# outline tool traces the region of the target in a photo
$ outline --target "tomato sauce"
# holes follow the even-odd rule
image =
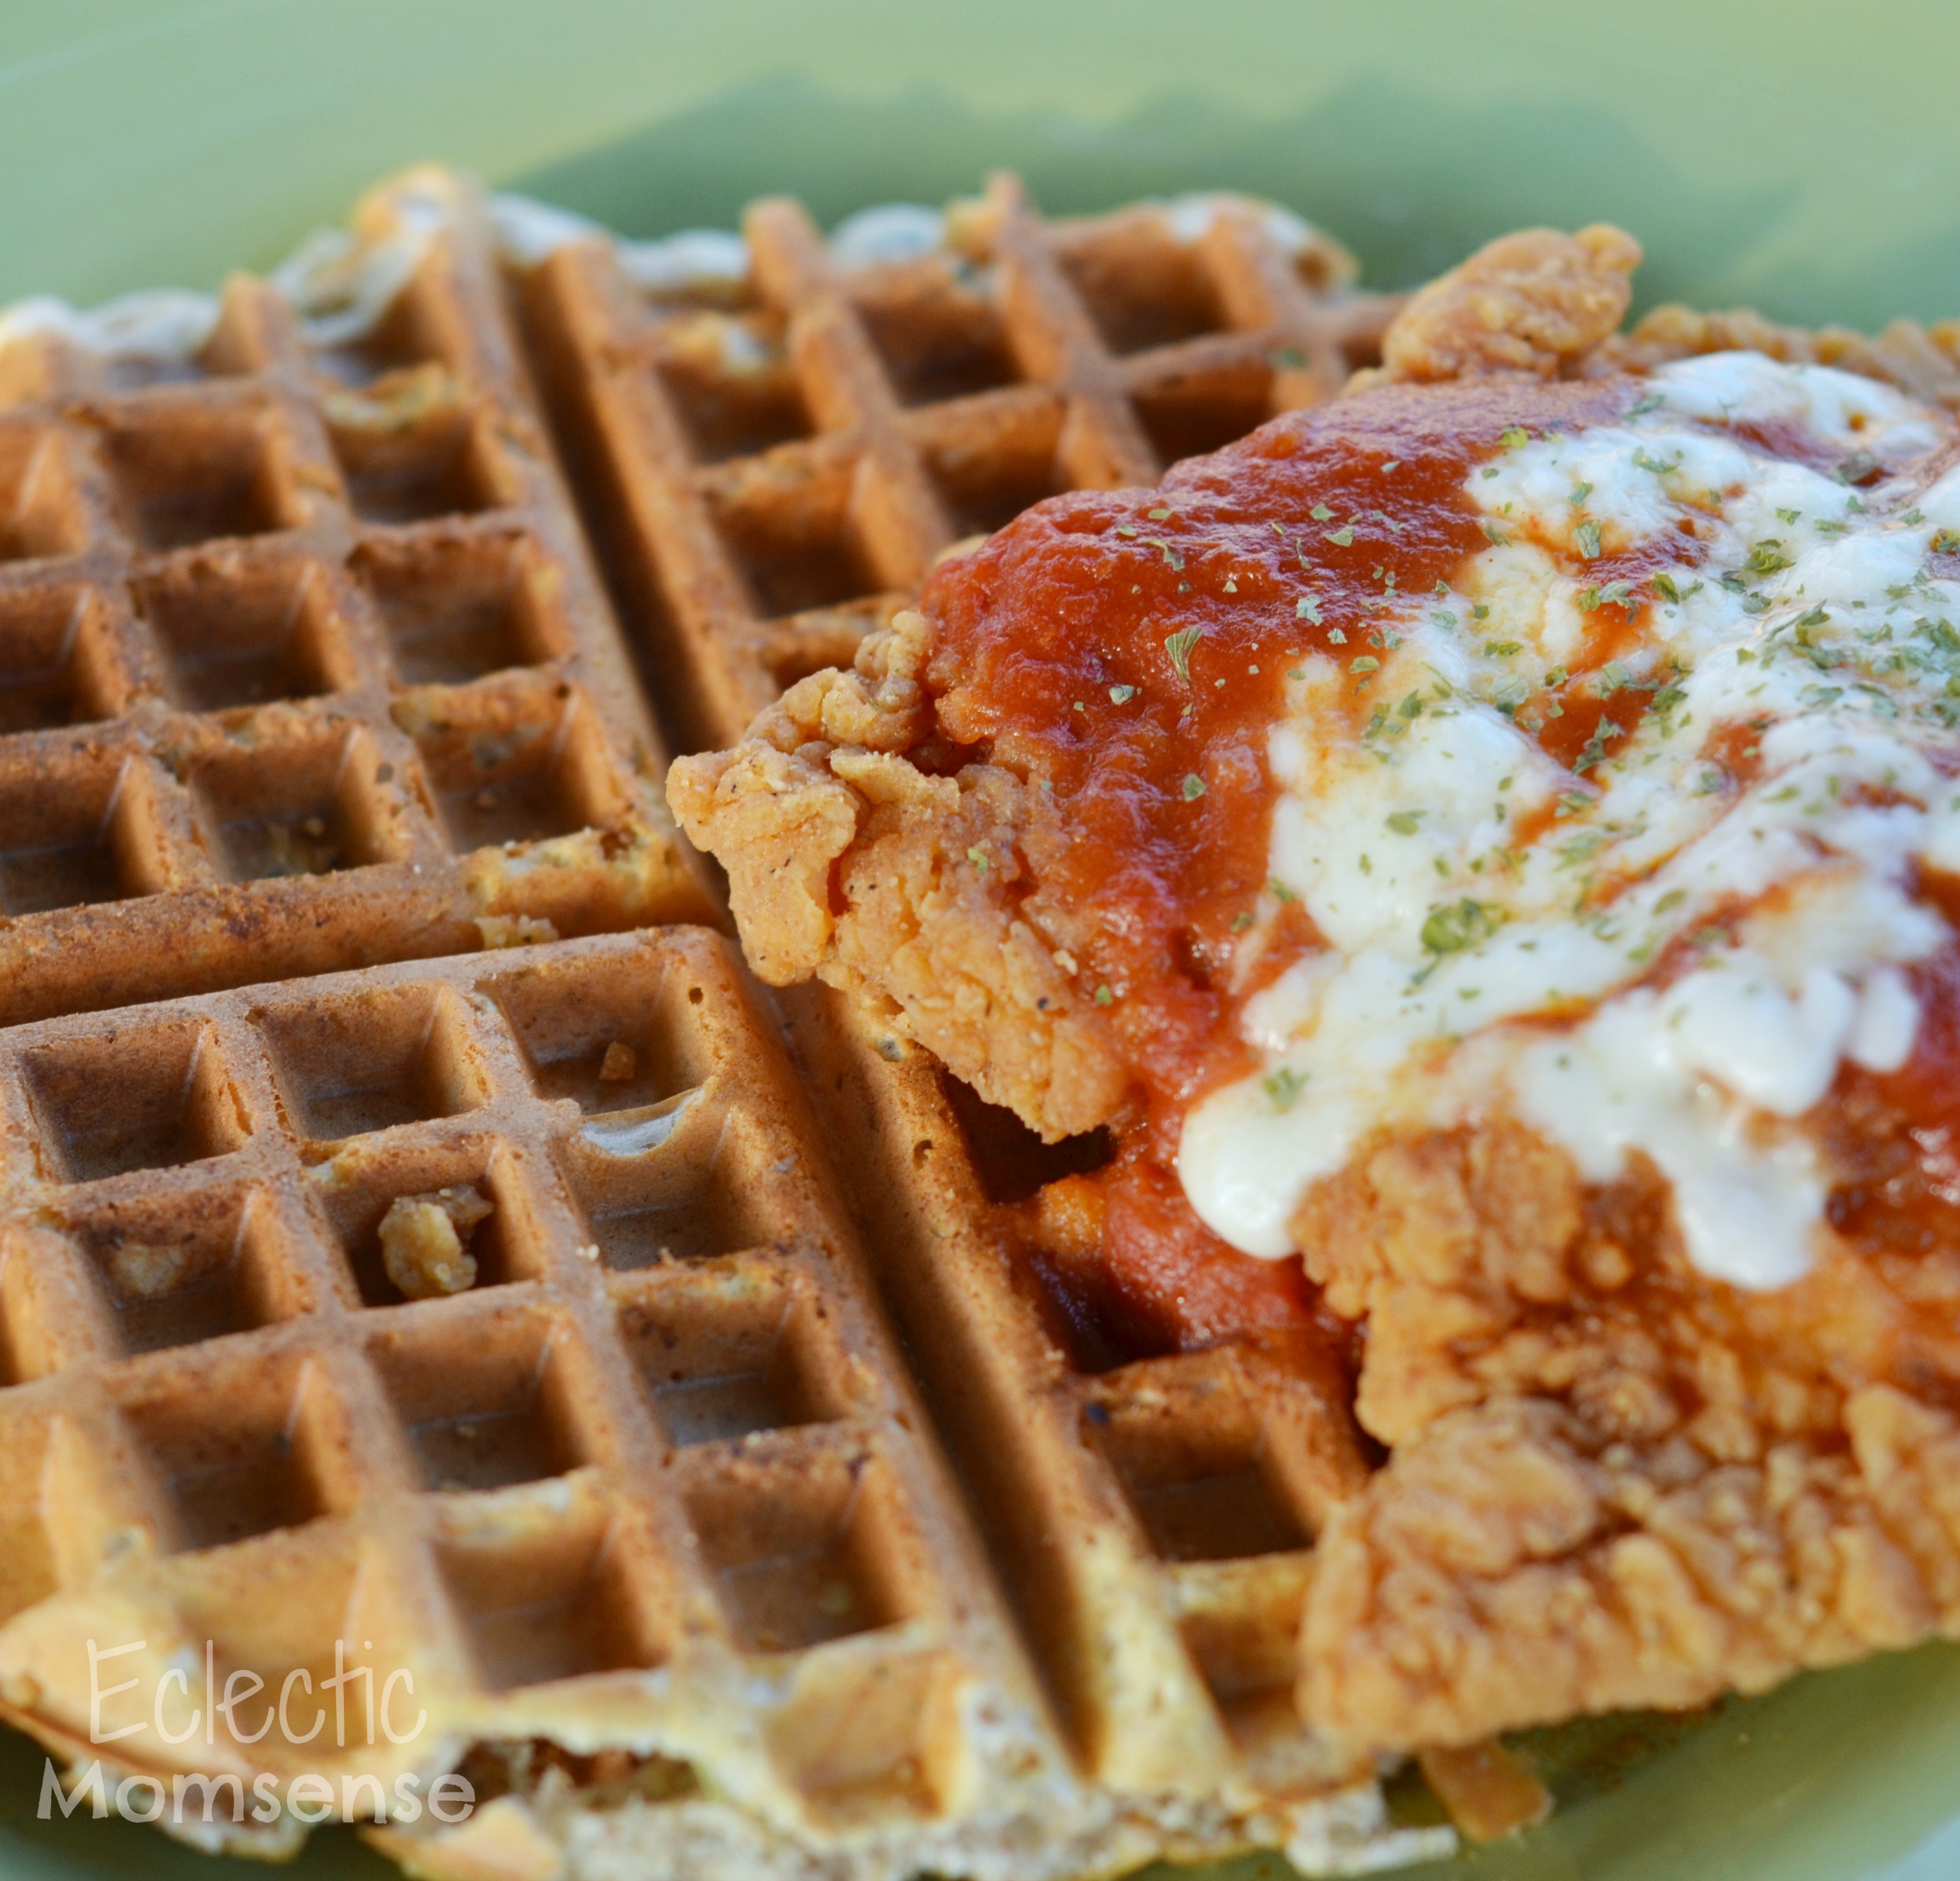
[[[1950,947],[1912,974],[1922,1015],[1911,1057],[1897,1072],[1879,1074],[1847,1066],[1826,1104],[1821,1129],[1841,1178],[1829,1200],[1828,1218],[1840,1232],[1865,1247],[1914,1255],[1960,1247],[1960,948]]]

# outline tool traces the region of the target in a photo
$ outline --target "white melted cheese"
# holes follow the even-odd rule
[[[1270,1258],[1292,1251],[1289,1222],[1305,1192],[1382,1126],[1440,1126],[1507,1110],[1565,1148],[1589,1179],[1612,1180],[1639,1151],[1668,1178],[1689,1256],[1704,1272],[1746,1288],[1786,1285],[1812,1264],[1827,1184],[1803,1117],[1828,1092],[1844,1061],[1895,1070],[1910,1056],[1920,1015],[1905,968],[1947,943],[1946,923],[1909,892],[1918,864],[1960,869],[1960,790],[1932,761],[1960,747],[1960,596],[1928,563],[1936,532],[1960,526],[1960,470],[1921,490],[1905,472],[1952,433],[1945,417],[1854,375],[1738,352],[1679,362],[1654,373],[1640,402],[1618,423],[1529,441],[1472,473],[1466,487],[1494,535],[1452,593],[1404,599],[1386,615],[1365,696],[1386,708],[1357,726],[1351,670],[1322,655],[1301,666],[1269,751],[1279,785],[1269,861],[1279,894],[1298,896],[1328,944],[1246,1002],[1242,1022],[1262,1069],[1206,1098],[1184,1120],[1179,1171],[1200,1215],[1236,1247]],[[1564,771],[1522,729],[1615,612],[1588,571],[1589,554],[1683,541],[1685,522],[1703,548],[1698,565],[1667,570],[1678,600],[1649,599],[1634,646],[1592,682],[1627,742],[1612,759]],[[1796,427],[1836,458],[1866,453],[1881,478],[1863,490],[1758,450],[1723,423]],[[1759,747],[1757,780],[1735,793],[1704,754],[1725,729]],[[1689,963],[1662,985],[1645,983],[1664,952],[1688,941]],[[1242,942],[1249,964],[1264,923]]]
[[[453,224],[461,208],[454,180],[439,167],[407,171],[381,188],[370,201],[386,204],[387,232],[322,230],[307,237],[269,278],[294,307],[307,339],[321,346],[343,345],[371,332],[407,284],[437,233]],[[188,290],[158,289],[134,293],[85,310],[48,295],[30,297],[0,309],[0,347],[37,335],[56,335],[105,359],[173,364],[191,360],[210,342],[221,314],[218,296]]]

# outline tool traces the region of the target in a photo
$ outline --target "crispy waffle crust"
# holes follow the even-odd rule
[[[256,980],[473,948],[499,940],[706,917],[712,908],[659,799],[663,756],[537,414],[503,306],[487,224],[474,192],[443,173],[418,171],[374,194],[358,209],[354,235],[287,293],[262,280],[234,279],[210,334],[192,347],[119,344],[75,322],[13,320],[0,347],[0,1022]]]

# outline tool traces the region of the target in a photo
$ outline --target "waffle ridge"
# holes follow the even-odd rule
[[[406,176],[364,202],[344,274],[398,256],[402,278],[374,323],[310,321],[274,283],[234,277],[209,338],[189,354],[97,348],[72,329],[14,331],[0,351],[0,1022],[543,935],[710,916],[711,905],[658,797],[663,756],[549,447],[508,323],[481,201],[457,179],[427,170]]]

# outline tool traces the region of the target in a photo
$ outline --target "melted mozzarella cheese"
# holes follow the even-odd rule
[[[1960,797],[1932,760],[1960,742],[1960,595],[1928,564],[1936,531],[1960,523],[1960,472],[1917,495],[1897,475],[1865,491],[1754,447],[1744,427],[1799,427],[1821,450],[1896,473],[1949,434],[1941,418],[1890,389],[1839,372],[1735,353],[1684,361],[1653,374],[1647,396],[1618,424],[1532,440],[1470,474],[1466,491],[1491,521],[1492,544],[1462,571],[1460,592],[1405,602],[1388,627],[1374,690],[1398,708],[1357,729],[1349,676],[1324,657],[1307,661],[1271,738],[1273,881],[1303,902],[1328,945],[1246,1002],[1242,1023],[1262,1067],[1196,1104],[1184,1120],[1179,1172],[1200,1215],[1235,1246],[1268,1257],[1292,1251],[1289,1223],[1306,1191],[1384,1126],[1440,1126],[1508,1108],[1565,1148],[1589,1179],[1611,1180],[1637,1152],[1669,1179],[1689,1257],[1708,1273],[1746,1287],[1782,1285],[1808,1269],[1827,1185],[1802,1117],[1825,1095],[1846,1059],[1882,1071],[1906,1062],[1920,1018],[1905,968],[1948,942],[1946,923],[1910,892],[1917,866],[1960,864]],[[1594,678],[1625,745],[1575,776],[1547,755],[1525,727],[1620,604],[1590,577],[1595,556],[1682,543],[1688,532],[1701,552],[1669,571],[1626,651]],[[1738,791],[1707,755],[1711,734],[1748,737],[1755,780]],[[1654,962],[1685,947],[1688,964],[1650,984]]]
[[[292,304],[307,339],[321,347],[345,345],[370,334],[409,283],[436,234],[453,223],[460,207],[452,179],[438,167],[409,171],[381,187],[372,200],[385,200],[388,229],[384,235],[335,229],[316,231],[274,271],[269,278]],[[78,309],[54,297],[33,297],[0,309],[0,346],[37,335],[57,335],[106,359],[165,362],[191,360],[211,340],[221,315],[221,303],[213,294],[161,288],[132,294],[89,309]]]

